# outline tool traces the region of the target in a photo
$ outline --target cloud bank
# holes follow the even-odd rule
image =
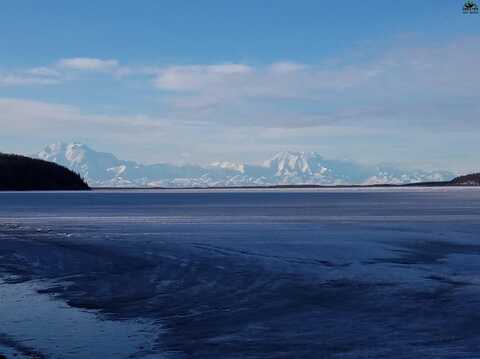
[[[462,136],[463,151],[477,151],[470,134],[480,130],[480,108],[477,98],[480,88],[480,75],[476,68],[480,60],[480,48],[472,45],[472,39],[461,39],[434,46],[409,46],[399,44],[367,56],[326,60],[308,64],[284,59],[269,63],[224,62],[205,64],[125,65],[121,60],[90,57],[63,58],[46,65],[0,73],[0,87],[5,88],[52,85],[63,94],[75,88],[77,81],[87,80],[88,88],[102,87],[103,98],[111,96],[116,102],[96,104],[106,108],[110,105],[119,108],[114,114],[75,105],[76,98],[70,98],[70,107],[57,102],[22,100],[6,95],[0,101],[0,121],[4,133],[19,136],[24,131],[34,131],[37,136],[50,136],[54,132],[59,138],[77,131],[83,137],[105,140],[115,134],[117,143],[123,141],[148,144],[149,148],[160,146],[163,153],[204,153],[206,157],[214,154],[241,151],[247,147],[251,154],[250,160],[258,154],[280,149],[317,150],[348,156],[360,152],[366,158],[380,156],[378,149],[390,147],[385,153],[396,160],[403,157],[416,159],[416,154],[425,148],[440,153],[439,140],[453,145],[454,136]],[[82,94],[85,99],[96,99],[96,91]],[[200,135],[200,144],[194,144]],[[123,97],[116,96],[122,90]],[[373,142],[377,149],[371,150]],[[393,147],[398,151],[392,155]]]

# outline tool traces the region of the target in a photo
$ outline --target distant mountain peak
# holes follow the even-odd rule
[[[271,160],[276,159],[287,159],[296,158],[311,159],[316,158],[318,159],[323,157],[318,153],[316,152],[295,151],[281,151],[276,153],[272,156]]]
[[[324,174],[328,169],[320,164],[324,160],[321,155],[315,152],[302,152],[284,151],[276,154],[270,159],[264,162],[264,166],[276,170],[276,175],[281,176],[290,175],[298,173],[309,175],[311,176]]]

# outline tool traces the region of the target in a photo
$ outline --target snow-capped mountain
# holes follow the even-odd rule
[[[313,152],[281,152],[276,154],[273,158],[264,162],[263,166],[270,169],[279,184],[288,184],[292,183],[299,184],[313,183],[318,184],[354,184],[363,183],[366,178],[370,177],[371,173],[367,168],[354,162],[339,160],[329,160],[324,158],[317,153]]]
[[[100,181],[111,179],[117,179],[121,178],[123,173],[129,168],[134,168],[138,165],[134,162],[118,160],[113,154],[95,151],[85,145],[77,143],[66,144],[66,143],[59,142],[45,147],[42,151],[37,154],[36,157],[62,165],[82,175],[91,184],[96,184]]]
[[[442,171],[429,172],[420,170],[404,170],[391,166],[367,166],[350,161],[326,159],[314,152],[280,152],[260,165],[229,162],[214,162],[207,166],[162,164],[144,165],[136,162],[120,160],[111,153],[98,152],[85,145],[77,143],[68,144],[59,142],[46,147],[34,157],[61,164],[81,174],[92,187],[133,187],[154,186],[183,187],[279,185],[294,184],[316,184],[323,185],[346,184],[405,183],[424,181],[434,181],[449,180],[454,177],[453,173]]]

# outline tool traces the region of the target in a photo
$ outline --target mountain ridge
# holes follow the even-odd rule
[[[278,153],[260,165],[224,161],[211,163],[203,166],[194,164],[180,165],[166,163],[150,164],[143,164],[133,161],[122,160],[110,153],[96,151],[84,144],[58,142],[47,146],[34,157],[60,164],[80,174],[92,187],[209,187],[254,186],[311,185],[341,185],[400,184],[418,182],[441,181],[451,180],[455,175],[447,171],[406,170],[387,165],[369,166],[346,160],[327,159],[315,152],[301,152],[287,151]]]

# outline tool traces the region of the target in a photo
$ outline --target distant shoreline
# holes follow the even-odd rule
[[[433,183],[420,183],[402,184],[398,185],[394,184],[359,185],[287,185],[265,186],[231,186],[193,187],[91,187],[92,191],[109,190],[113,191],[118,190],[197,190],[253,190],[257,189],[259,190],[266,189],[264,190],[275,189],[346,189],[353,188],[351,189],[360,188],[398,188],[421,187],[478,187],[476,186],[450,184],[447,182],[437,182]]]

